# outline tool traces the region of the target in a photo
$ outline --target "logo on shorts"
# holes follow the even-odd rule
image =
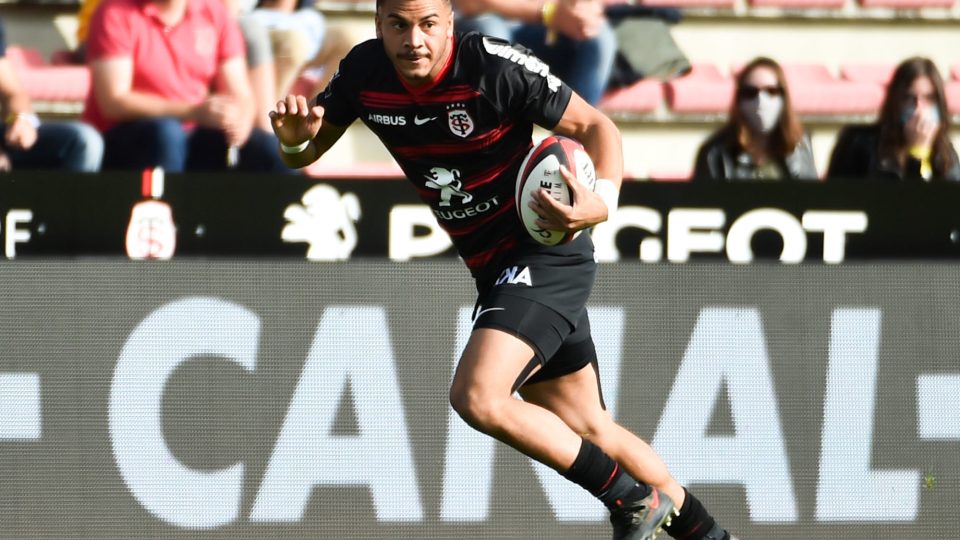
[[[475,321],[485,314],[489,312],[498,311],[505,311],[505,308],[501,307],[492,307],[486,308],[481,310],[477,312],[474,318]]]
[[[529,269],[527,266],[512,266],[504,269],[501,273],[495,284],[496,287],[503,284],[516,285],[524,285],[532,287],[532,281]]]
[[[441,167],[433,167],[428,174],[424,175],[427,180],[425,185],[430,188],[435,189],[440,191],[440,199],[439,206],[450,206],[452,197],[455,196],[462,198],[462,203],[465,204],[472,201],[474,196],[462,189],[461,172],[457,169],[452,169],[448,170]]]

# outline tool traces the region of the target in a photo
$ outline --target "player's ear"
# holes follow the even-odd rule
[[[380,25],[381,23],[379,13],[375,14],[375,28],[376,38],[381,39],[383,38],[382,33]]]

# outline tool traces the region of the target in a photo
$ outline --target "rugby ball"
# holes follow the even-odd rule
[[[519,170],[516,183],[516,205],[520,220],[530,236],[539,243],[546,245],[555,245],[570,241],[578,235],[579,231],[572,233],[562,231],[541,229],[536,223],[539,217],[529,206],[533,193],[543,188],[549,195],[562,204],[573,205],[572,192],[560,172],[561,165],[566,166],[580,182],[586,185],[592,192],[596,182],[596,174],[592,160],[578,141],[567,137],[554,135],[546,138],[532,148],[526,156]]]

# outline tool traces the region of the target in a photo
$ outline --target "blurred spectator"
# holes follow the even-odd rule
[[[311,89],[312,94],[319,93],[336,71],[340,60],[344,57],[353,45],[344,32],[328,25],[322,13],[315,8],[313,0],[259,0],[249,16],[269,30],[276,64],[276,95],[282,98],[289,93],[295,80],[306,71],[316,76],[315,88]],[[248,2],[252,0],[238,0]]]
[[[225,0],[229,13],[237,19],[246,45],[246,52],[247,68],[255,105],[255,126],[265,131],[272,132],[272,128],[268,114],[275,107],[278,97],[276,90],[276,67],[270,33],[264,26],[249,13],[243,13],[239,0]]]
[[[91,18],[86,53],[92,72],[92,91],[87,101],[83,116],[102,131],[105,141],[104,169],[137,169],[159,165],[171,173],[186,170],[221,170],[235,166],[239,170],[280,172],[287,170],[278,156],[276,139],[272,134],[254,126],[255,104],[245,65],[244,44],[239,26],[221,0],[105,0]]]
[[[6,39],[2,20],[0,20],[0,112],[4,121],[0,128],[0,172],[12,169],[62,169],[81,172],[95,172],[99,170],[103,153],[103,140],[94,128],[80,122],[42,122],[32,110],[30,98],[21,86],[10,60],[6,56]]]
[[[250,13],[241,13],[242,0],[224,0],[230,14],[238,20],[246,47],[246,53],[248,72],[257,110],[256,125],[267,131],[273,131],[267,114],[275,106],[277,99],[275,66],[270,34]],[[90,20],[102,0],[82,0],[77,16],[77,48],[69,54],[68,60],[73,63],[86,64],[86,41],[89,30]]]
[[[846,180],[866,178],[892,180],[960,180],[960,165],[957,154],[949,139],[950,117],[947,108],[942,77],[933,62],[926,58],[914,57],[904,61],[897,67],[891,80],[876,123],[864,126],[848,126],[841,131],[831,157],[828,173],[829,179]]]
[[[734,100],[730,108],[727,123],[707,139],[697,152],[693,181],[774,180],[794,179],[813,180],[818,178],[810,141],[791,104],[790,96],[782,68],[775,60],[761,57],[753,60],[743,68],[737,77]]]
[[[550,66],[551,70],[589,103],[596,105],[606,89],[613,67],[617,51],[617,39],[606,17],[602,0],[546,0],[542,2],[534,0],[452,0],[457,13],[456,25],[459,32],[475,31],[525,46]]]

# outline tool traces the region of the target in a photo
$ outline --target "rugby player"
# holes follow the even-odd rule
[[[603,404],[595,350],[585,306],[597,271],[592,241],[586,232],[567,244],[550,247],[535,242],[523,228],[516,212],[514,190],[518,169],[532,145],[533,124],[580,141],[596,165],[597,191],[590,191],[566,170],[562,173],[575,194],[573,206],[561,205],[541,192],[531,204],[541,218],[538,225],[549,230],[580,231],[602,222],[616,209],[623,163],[620,133],[610,119],[584,101],[527,50],[478,34],[455,34],[450,0],[377,0],[376,38],[359,44],[345,57],[327,89],[310,102],[303,96],[287,96],[270,115],[284,161],[293,168],[305,167],[327,152],[358,117],[380,138],[450,237],[474,278],[478,293],[472,333],[458,364],[450,391],[450,404],[470,426],[549,466],[595,495],[609,509],[615,539],[652,540],[664,527],[675,538],[721,540],[730,538],[698,501],[672,478],[665,465],[648,444],[615,422]]]

